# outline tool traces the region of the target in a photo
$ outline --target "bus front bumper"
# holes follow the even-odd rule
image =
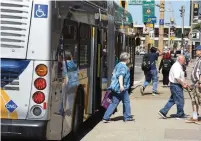
[[[29,120],[15,120],[5,119],[1,119],[1,137],[4,138],[10,138],[17,139],[15,138],[28,139],[41,140],[41,139],[45,140],[46,139],[46,135],[47,121]]]

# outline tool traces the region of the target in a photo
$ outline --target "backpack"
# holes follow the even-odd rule
[[[170,59],[167,59],[163,60],[163,69],[168,71],[168,69],[169,71],[172,65],[172,63]]]
[[[143,57],[143,59],[142,63],[141,68],[144,72],[148,72],[151,68],[151,63],[149,58],[149,54],[145,54]]]
[[[190,61],[190,54],[187,53],[186,55],[185,53],[185,57],[186,61]]]

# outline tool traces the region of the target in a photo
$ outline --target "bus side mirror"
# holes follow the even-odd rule
[[[136,41],[136,46],[140,46],[141,42],[141,39],[138,37],[137,36],[135,43]]]

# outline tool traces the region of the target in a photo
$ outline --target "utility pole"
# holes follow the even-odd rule
[[[145,33],[145,49],[148,52],[149,51],[148,45],[150,40],[150,36],[149,36],[149,27],[147,27],[147,23],[146,22],[144,24],[145,27],[144,28],[146,29],[146,31],[143,32]],[[147,30],[148,30],[148,31]]]
[[[164,46],[164,12],[165,10],[164,11],[165,7],[165,0],[160,0],[160,20],[163,21],[163,25],[162,23],[160,23],[159,28],[159,43],[158,47],[160,51],[162,51]]]
[[[168,31],[168,49],[170,46],[170,26],[169,24]]]
[[[168,11],[172,14],[168,14],[170,15],[170,21],[171,27],[169,27],[169,32],[170,34],[168,35],[173,36],[174,33],[175,35],[174,30],[171,30],[171,28],[174,29],[175,27],[174,28],[175,23],[173,13],[172,4],[170,0],[169,3],[169,10]],[[172,47],[172,42],[169,41],[171,41],[169,36],[168,44],[169,42],[169,46],[167,47]]]
[[[183,42],[184,36],[184,13],[185,11],[184,6],[181,6],[181,9],[178,11],[180,11],[180,15],[182,18],[182,43],[181,45],[183,52],[184,55],[184,40]]]
[[[190,19],[191,20],[190,23],[191,28],[190,29],[190,33],[191,39],[190,37],[191,41],[191,45],[189,49],[189,52],[191,55],[192,58],[192,50],[193,46],[192,37],[193,23],[193,19],[194,13],[193,15],[194,9],[194,7],[193,0],[191,0],[191,6]]]

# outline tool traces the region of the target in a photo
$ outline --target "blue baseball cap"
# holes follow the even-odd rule
[[[201,45],[200,45],[196,47],[196,50],[201,50]]]

